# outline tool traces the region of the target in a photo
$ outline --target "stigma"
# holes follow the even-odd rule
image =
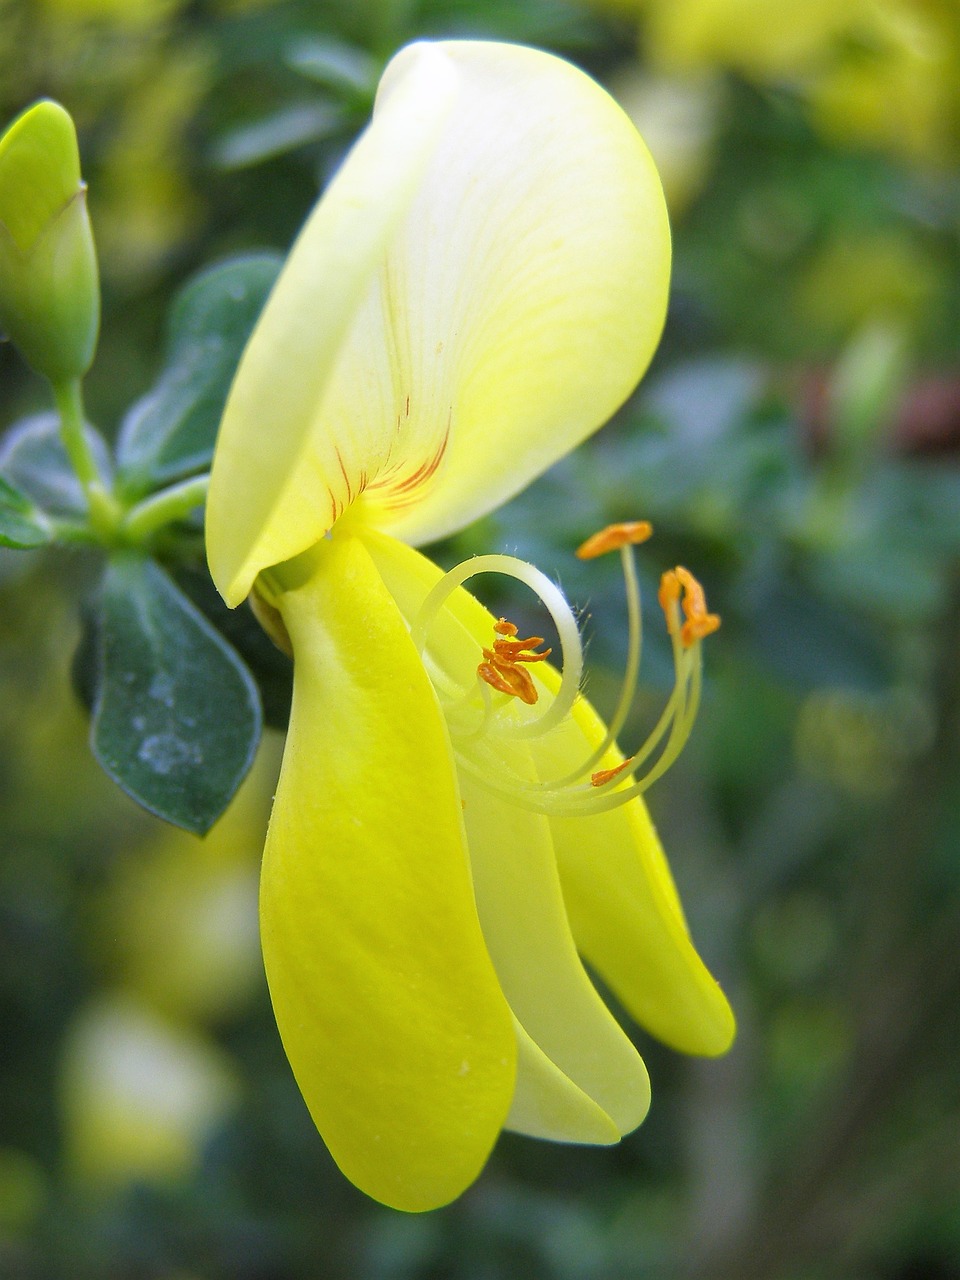
[[[562,659],[559,671],[541,666],[552,653],[540,635],[520,637],[517,626],[503,617],[493,623],[490,644],[480,644],[474,684],[456,688],[437,685],[458,765],[486,788],[526,808],[553,816],[584,816],[618,807],[639,795],[664,774],[683,749],[695,721],[702,689],[702,641],[720,627],[720,618],[708,609],[703,587],[690,571],[681,565],[662,573],[658,595],[672,649],[675,685],[652,731],[625,759],[616,744],[636,699],[642,648],[642,610],[634,547],[650,539],[653,527],[644,519],[607,526],[582,543],[576,553],[584,561],[616,551],[620,555],[625,584],[628,625],[627,663],[617,704],[602,740],[565,776],[532,781],[509,766],[515,755],[506,744],[545,736],[564,722],[582,697],[583,647],[576,618],[562,591],[534,566],[513,556],[495,555],[478,556],[449,570],[428,594],[410,632],[426,661],[430,627],[452,593],[475,575],[498,572],[528,585],[549,612],[559,637]]]

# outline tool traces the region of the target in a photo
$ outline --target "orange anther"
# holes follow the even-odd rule
[[[685,647],[689,647],[694,643],[704,638],[719,629],[721,622],[719,615],[708,613],[686,620],[681,628],[681,641]]]
[[[575,553],[580,559],[591,559],[628,545],[639,544],[649,539],[654,531],[649,521],[642,520],[612,524],[592,535],[582,543]]]
[[[677,602],[681,604],[685,620],[679,627],[679,636],[684,647],[688,647],[716,631],[720,625],[719,615],[708,612],[703,588],[697,579],[683,566],[677,566],[675,570],[666,571],[662,576],[659,594],[659,600],[666,616],[668,634],[677,635],[678,627]]]
[[[521,667],[499,662],[485,661],[479,664],[477,670],[478,676],[496,690],[517,697],[529,706],[535,704],[538,699],[538,692],[529,674]],[[485,655],[490,652],[484,650]]]
[[[706,614],[707,610],[704,590],[698,580],[683,566],[677,566],[675,571],[678,579],[684,590],[682,605],[685,617],[692,619]]]
[[[499,639],[494,642],[494,651],[497,656],[507,661],[518,662],[538,662],[546,659],[553,651],[549,648],[541,652],[528,652],[543,643],[543,637],[532,636],[526,639]]]
[[[591,785],[598,787],[602,786],[623,772],[632,762],[631,756],[618,765],[612,768],[597,771],[591,774]]]
[[[483,661],[478,666],[477,673],[479,677],[498,691],[518,697],[529,706],[538,701],[538,691],[531,677],[522,665],[544,661],[551,653],[550,649],[540,652],[532,652],[535,648],[543,643],[543,637],[535,636],[520,638],[517,633],[519,628],[502,617],[492,627],[497,638],[493,642],[493,648],[482,648]]]
[[[662,573],[658,596],[658,600],[666,618],[668,631],[672,636],[676,628],[676,608],[681,596],[682,590],[680,582],[676,572],[671,569]]]

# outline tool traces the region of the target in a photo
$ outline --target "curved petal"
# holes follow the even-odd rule
[[[639,797],[605,813],[582,817],[550,819],[565,901],[577,947],[621,1001],[633,1018],[664,1042],[683,1052],[712,1056],[725,1052],[735,1037],[735,1019],[725,996],[702,962],[690,937],[667,861],[645,805]],[[541,778],[564,776],[584,760],[605,735],[602,723],[586,699],[579,699],[570,718],[551,734],[532,744]],[[624,757],[612,749],[600,764],[614,768]]]
[[[381,83],[374,120],[303,231],[245,354],[226,409],[208,505],[209,553],[215,578],[229,603],[242,599],[257,571],[307,549],[340,517],[381,527],[410,542],[425,541],[456,529],[509,497],[605,421],[630,393],[649,361],[663,325],[669,276],[669,230],[659,180],[646,148],[624,113],[596,83],[561,59],[520,46],[468,41],[410,45],[393,59]]]
[[[339,493],[343,480],[336,436],[317,415],[331,371],[346,334],[420,181],[453,99],[457,78],[451,63],[432,45],[419,45],[409,51],[402,77],[395,77],[378,110],[376,121],[360,138],[300,234],[245,351],[226,406],[217,441],[206,514],[207,553],[214,581],[230,606],[244,600],[258,571],[305,550],[319,539],[332,523],[330,490]]]
[[[611,988],[634,1019],[669,1045],[688,1053],[715,1055],[727,1050],[736,1031],[733,1015],[725,996],[701,960],[690,937],[666,859],[644,803],[637,798],[610,812],[566,819],[551,818],[549,823],[567,912],[577,948]],[[568,775],[604,737],[604,726],[588,701],[581,697],[564,723],[544,737],[528,740],[539,775],[544,780]],[[478,645],[487,642],[492,618],[474,598],[461,588],[452,597],[431,630],[431,646],[443,652],[445,664],[463,684],[475,668],[477,654],[464,647],[461,633],[465,629]],[[407,618],[417,611],[422,594],[436,581],[440,571],[417,553],[377,533],[363,535],[390,589]],[[545,662],[535,672],[543,684],[557,688],[560,675]],[[612,768],[624,758],[613,748],[601,763]],[[517,830],[523,830],[527,815],[516,809]],[[490,795],[491,814],[497,800]]]
[[[515,1093],[505,1127],[519,1133],[546,1140],[595,1145],[612,1145],[618,1142],[622,1135],[607,1113],[580,1089],[544,1054],[519,1023],[515,1022],[518,1055]]]
[[[650,1104],[650,1085],[644,1062],[603,1002],[583,968],[568,924],[547,820],[489,793],[466,775],[460,781],[477,904],[484,936],[505,996],[522,1027],[553,1064],[608,1115],[620,1136],[635,1129],[644,1119]],[[570,1141],[570,1134],[560,1132],[551,1136]]]
[[[668,219],[656,170],[636,130],[611,97],[586,75],[557,57],[519,46],[467,41],[439,45],[458,71],[459,91],[407,216],[395,237],[371,309],[381,320],[387,350],[374,353],[368,337],[375,326],[357,323],[341,356],[320,419],[327,431],[359,433],[372,404],[356,400],[355,387],[377,381],[381,415],[399,433],[394,455],[376,476],[371,471],[362,500],[363,517],[407,542],[420,543],[445,535],[503,502],[608,419],[639,382],[659,338],[666,309],[670,255]],[[383,82],[402,73],[413,50],[404,50],[393,61]]]
[[[432,689],[394,603],[359,540],[337,536],[285,570],[281,609],[295,652],[295,702],[264,859],[261,896],[262,943],[269,985],[284,1046],[312,1116],[340,1167],[361,1190],[398,1209],[423,1210],[451,1201],[477,1176],[505,1119],[514,1087],[515,1040],[510,1016],[480,933],[465,851],[459,797],[444,724]]]
[[[477,906],[483,932],[501,987],[523,1031],[564,1076],[607,1114],[619,1135],[630,1131],[642,1121],[650,1104],[649,1080],[643,1061],[598,995],[577,954],[566,915],[548,822],[543,816],[509,804],[463,774],[460,785]],[[449,670],[464,664],[471,677],[483,646],[492,634],[494,618],[465,591],[457,591],[431,631],[431,648]],[[388,587],[407,617],[413,616],[442,572],[413,549],[382,535],[367,535],[366,542]],[[535,776],[529,748],[503,740],[496,748],[520,775]],[[567,1100],[563,1110],[579,1128],[538,1134],[576,1142],[582,1124],[597,1128],[593,1109],[576,1111]],[[538,1094],[530,1072],[521,1101],[526,1108]],[[521,1102],[516,1103],[513,1127],[520,1127]]]

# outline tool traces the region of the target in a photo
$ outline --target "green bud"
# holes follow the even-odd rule
[[[74,125],[70,115],[56,102],[44,99],[22,113],[0,137],[0,326],[32,367],[57,385],[84,375],[93,358],[99,323],[99,278]]]

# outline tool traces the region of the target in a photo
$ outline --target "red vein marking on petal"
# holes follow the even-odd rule
[[[353,499],[352,485],[339,448],[335,446],[334,450],[346,489],[346,503],[349,504]]]

